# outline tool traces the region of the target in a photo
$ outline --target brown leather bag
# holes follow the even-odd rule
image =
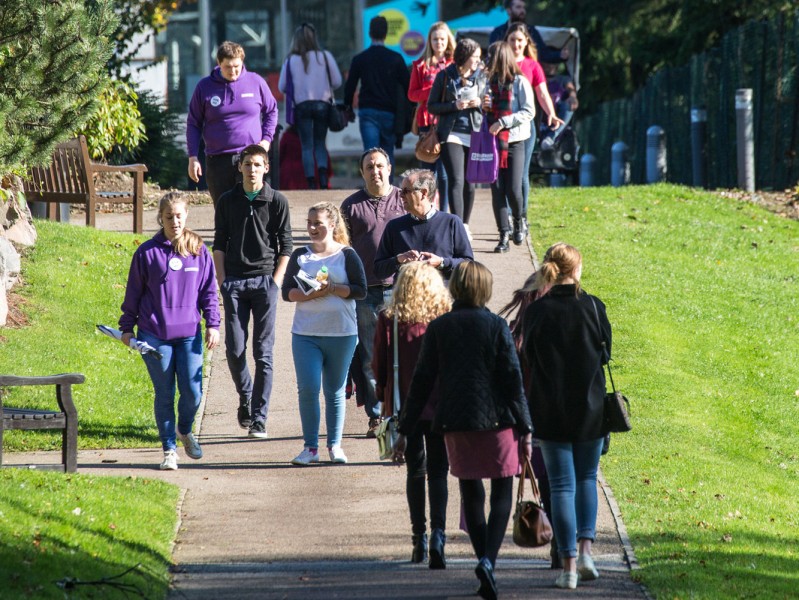
[[[550,543],[553,537],[553,531],[542,504],[538,487],[529,458],[524,458],[517,496],[516,510],[513,517],[513,542],[520,547],[540,547]],[[532,500],[523,501],[523,492],[525,481],[529,476],[532,493]]]
[[[439,158],[441,151],[441,146],[437,134],[436,126],[434,124],[428,131],[420,135],[415,147],[415,154],[417,159],[423,162],[430,163],[435,163]]]

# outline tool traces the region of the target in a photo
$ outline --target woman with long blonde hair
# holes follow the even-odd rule
[[[434,319],[449,311],[453,301],[440,274],[435,268],[424,262],[410,262],[401,267],[395,284],[392,298],[378,317],[375,335],[372,367],[375,377],[378,398],[382,400],[383,417],[392,416],[395,410],[393,399],[394,376],[393,372],[394,348],[396,344],[399,364],[399,398],[404,399],[407,393],[427,326]],[[415,429],[408,435],[405,456],[407,469],[406,490],[412,529],[412,563],[424,562],[428,554],[428,542],[425,512],[425,475],[427,479],[430,514],[431,535],[429,550],[429,568],[442,570],[446,565],[444,550],[446,522],[448,461],[443,435],[432,430],[432,418],[436,399],[434,393],[429,400]],[[397,338],[394,340],[394,319],[397,323]]]
[[[297,303],[292,328],[292,350],[298,389],[299,407],[305,448],[290,462],[303,466],[319,462],[320,388],[324,391],[329,459],[334,463],[347,463],[347,458],[341,447],[345,410],[345,389],[348,370],[357,342],[355,301],[366,296],[366,279],[363,265],[355,251],[349,245],[349,238],[344,220],[337,206],[329,202],[321,202],[312,206],[308,211],[307,228],[310,244],[295,250],[290,257],[282,287],[282,296],[285,301]],[[320,282],[318,289],[299,287],[304,277]]]
[[[416,116],[416,123],[420,136],[427,132],[437,121],[436,117],[430,114],[427,108],[428,100],[433,83],[437,74],[452,63],[456,42],[447,24],[441,20],[430,26],[423,55],[412,63],[410,81],[407,95],[410,101],[417,103]],[[440,158],[434,163],[432,170],[436,173],[438,186],[440,210],[448,211],[448,179]],[[423,168],[429,168],[426,163]]]
[[[164,455],[160,470],[176,470],[178,457],[176,440],[180,440],[188,457],[199,460],[204,454],[191,429],[202,397],[203,340],[200,320],[204,318],[206,324],[205,341],[208,349],[214,349],[219,341],[220,316],[214,263],[200,236],[185,227],[188,214],[185,198],[173,191],[160,199],[157,219],[161,229],[149,240],[139,246],[132,258],[119,325],[122,332],[121,341],[128,346],[136,328],[138,339],[152,345],[162,357],[157,358],[155,353],[142,355],[154,387],[154,412]],[[177,418],[176,423],[175,388],[178,387]]]

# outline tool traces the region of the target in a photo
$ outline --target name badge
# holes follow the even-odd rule
[[[254,97],[254,93],[244,93],[240,96],[243,98],[249,98]]]

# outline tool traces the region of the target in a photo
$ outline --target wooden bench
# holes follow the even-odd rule
[[[87,226],[95,226],[96,203],[100,202],[133,204],[133,232],[142,233],[143,223],[144,177],[147,167],[142,164],[122,165],[118,166],[95,163],[90,159],[85,137],[81,136],[55,146],[50,167],[38,167],[30,169],[23,184],[23,188],[28,201],[42,202],[47,204],[47,217],[52,220],[60,220],[60,212],[57,203],[80,204],[85,205]],[[124,191],[104,191],[97,189],[93,175],[96,173],[128,173],[132,175],[132,189]]]
[[[49,411],[4,407],[2,395],[0,395],[0,467],[2,467],[2,445],[3,431],[15,429],[25,430],[62,429],[62,462],[59,466],[55,464],[39,465],[25,465],[29,467],[46,470],[56,470],[66,472],[77,472],[78,415],[72,397],[72,384],[80,384],[85,382],[84,374],[77,373],[69,373],[51,376],[25,377],[0,375],[0,387],[55,385],[59,411]]]

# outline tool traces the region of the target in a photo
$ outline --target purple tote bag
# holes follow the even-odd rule
[[[480,130],[471,134],[468,162],[465,177],[467,182],[473,184],[481,183],[490,184],[495,182],[498,176],[499,158],[495,138],[488,130],[488,120],[484,118]]]

